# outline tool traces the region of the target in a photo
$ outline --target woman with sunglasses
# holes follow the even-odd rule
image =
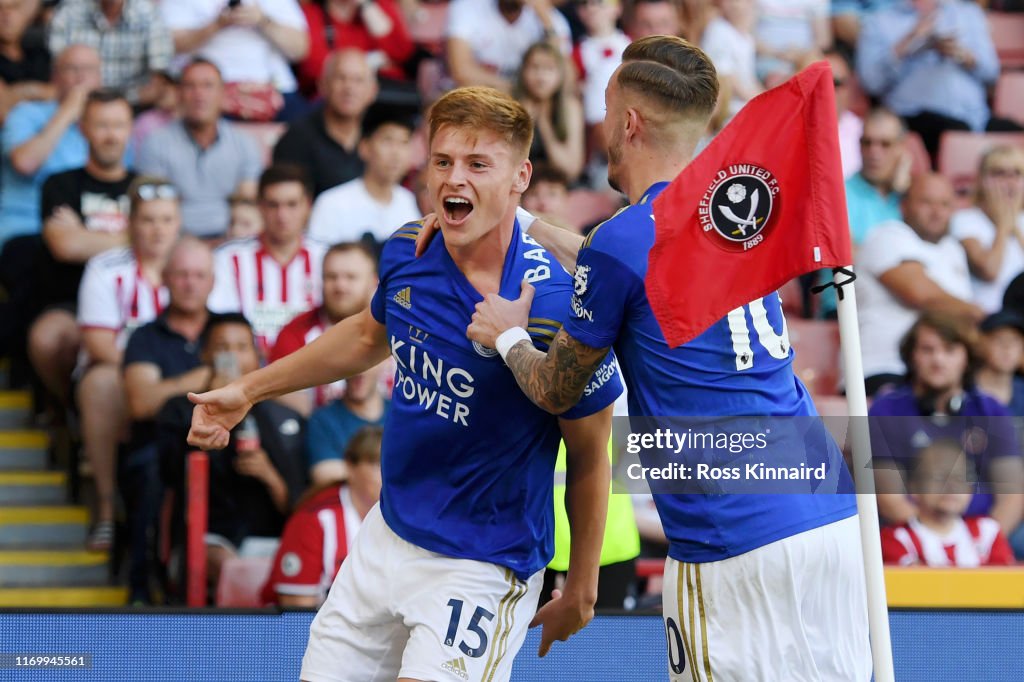
[[[181,218],[178,193],[175,187],[162,179],[143,176],[135,179],[130,187],[129,246],[106,251],[89,260],[79,288],[78,323],[82,332],[83,350],[76,373],[77,385],[75,397],[80,416],[83,451],[92,468],[97,497],[96,521],[87,541],[87,548],[94,550],[108,550],[113,542],[116,458],[119,443],[126,434],[128,422],[120,366],[127,338],[134,329],[156,318],[167,303],[168,295],[163,283],[163,269],[180,232]]]
[[[956,212],[952,217],[950,227],[952,234],[962,243],[967,254],[972,276],[973,301],[990,314],[1001,308],[1004,294],[1010,282],[1024,270],[1024,150],[1014,146],[1002,145],[989,150],[981,159],[973,206]]]

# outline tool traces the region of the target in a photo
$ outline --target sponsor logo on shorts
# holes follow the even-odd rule
[[[469,680],[469,677],[465,662],[463,657],[458,657],[441,665],[442,670],[450,673],[464,680]]]

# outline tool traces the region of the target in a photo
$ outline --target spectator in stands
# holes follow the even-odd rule
[[[157,317],[167,303],[167,291],[163,284],[163,273],[170,253],[179,235],[181,224],[181,212],[176,188],[163,180],[141,175],[134,180],[129,190],[131,201],[129,220],[130,246],[106,251],[89,260],[81,280],[77,312],[84,350],[76,393],[76,402],[80,416],[83,451],[92,467],[97,496],[96,523],[88,539],[88,548],[98,550],[110,549],[113,538],[116,456],[127,422],[121,364],[127,339],[133,330]]]
[[[92,46],[100,55],[102,66],[102,81],[104,86],[122,89],[132,104],[147,106],[155,102],[158,92],[154,72],[169,68],[174,51],[170,32],[162,21],[155,5],[149,0],[62,0],[49,26],[49,46],[51,53],[57,54],[70,45],[81,44]]]
[[[831,27],[836,44],[847,54],[852,54],[857,44],[860,32],[865,16],[871,12],[890,7],[904,1],[902,0],[831,0]]]
[[[481,85],[494,87],[505,92],[511,92],[513,82],[529,47],[540,40],[550,41],[567,57],[571,51],[570,29],[567,20],[546,0],[537,1],[519,0],[453,0],[449,6],[446,53],[449,71],[457,86]]]
[[[902,219],[900,202],[910,183],[912,158],[906,147],[906,130],[901,119],[887,109],[877,108],[869,112],[864,121],[862,134],[859,140],[861,163],[861,169],[845,182],[849,220],[852,240],[855,247],[862,244],[872,229],[883,222]]]
[[[585,162],[584,118],[581,104],[568,74],[567,62],[558,48],[549,42],[541,41],[529,47],[525,55],[513,89],[513,94],[532,116],[535,128],[529,159],[535,163],[546,162],[561,170],[573,183],[579,175]]]
[[[36,43],[26,37],[26,32],[32,21],[35,3],[30,0],[0,0],[0,126],[13,106],[23,101],[35,101],[51,99],[55,94],[50,75],[50,54],[44,45]]]
[[[308,2],[302,5],[309,29],[310,43],[309,53],[297,68],[303,90],[309,96],[313,95],[320,80],[325,60],[332,51],[343,47],[357,49],[365,53],[373,68],[380,77],[395,80],[408,80],[404,67],[415,51],[415,46],[409,35],[401,9],[395,0],[325,0],[321,2]]]
[[[920,312],[940,312],[975,322],[979,322],[985,313],[970,301],[970,282],[966,254],[957,240],[948,233],[954,198],[952,186],[947,179],[935,174],[923,174],[914,178],[902,203],[903,221],[889,221],[874,228],[860,247],[855,258],[858,268],[858,309],[863,342],[862,353],[868,394],[872,395],[885,386],[901,380],[904,367],[898,352],[899,341],[911,327]]]
[[[823,51],[831,45],[832,39],[829,21],[829,0],[758,0],[759,16],[756,31],[758,50],[757,72],[759,77],[768,87],[772,87],[821,56]]]
[[[160,71],[153,74],[152,89],[154,93],[153,106],[139,115],[133,127],[132,142],[133,148],[137,150],[141,148],[149,134],[165,126],[178,118],[179,110],[178,84],[176,79],[169,71]]]
[[[977,364],[975,352],[976,336],[974,329],[962,320],[929,312],[916,321],[900,343],[900,354],[906,366],[906,381],[897,388],[877,398],[869,410],[874,473],[878,492],[879,513],[885,522],[902,525],[917,515],[916,502],[906,496],[904,481],[914,457],[921,449],[937,441],[946,440],[964,444],[972,472],[972,480],[978,482],[966,513],[970,516],[989,515],[997,520],[1004,533],[1010,535],[1024,517],[1024,465],[1014,425],[1006,408],[973,386],[973,371]]]
[[[273,157],[275,163],[295,163],[305,166],[315,181],[315,194],[359,177],[363,171],[363,163],[357,152],[362,117],[377,95],[378,87],[376,78],[363,52],[356,49],[343,49],[331,54],[325,61],[320,80],[320,89],[323,105],[301,120],[292,122],[274,148]]]
[[[245,195],[235,194],[229,198],[230,221],[226,237],[230,240],[241,239],[259,236],[263,230],[263,221],[258,204],[254,198]]]
[[[325,329],[365,309],[369,304],[378,283],[376,257],[373,251],[363,243],[345,242],[335,244],[328,249],[323,260],[323,304],[299,315],[282,328],[267,360],[273,362],[294,352],[319,337]],[[342,395],[344,380],[335,383],[282,397],[282,401],[305,416],[309,415],[314,408],[322,407]]]
[[[199,58],[189,64],[181,74],[180,92],[183,117],[152,133],[146,140],[138,155],[137,167],[140,172],[168,177],[181,192],[184,227],[188,233],[203,238],[218,238],[224,236],[229,220],[227,197],[235,193],[252,195],[262,164],[259,150],[252,138],[220,118],[225,86],[216,65]]]
[[[87,260],[109,249],[126,247],[129,243],[129,188],[136,175],[125,166],[124,157],[132,127],[132,109],[124,96],[114,90],[101,89],[90,92],[84,107],[80,128],[88,144],[88,156],[85,166],[50,176],[42,187],[43,249],[34,277],[35,310],[41,311],[29,330],[28,354],[34,370],[46,389],[64,405],[69,404],[70,382],[81,344],[81,336],[76,318],[79,286]]]
[[[308,174],[303,167],[291,164],[275,164],[264,171],[259,180],[258,199],[265,229],[259,236],[225,243],[215,251],[216,284],[209,305],[213,312],[242,312],[252,323],[261,353],[265,355],[273,345],[281,328],[297,315],[319,305],[321,301],[321,266],[326,246],[305,236],[312,200],[312,184]]]
[[[720,95],[723,99],[719,128],[738,112],[749,100],[764,90],[756,71],[756,40],[754,34],[757,12],[754,0],[725,0],[719,3],[721,15],[710,19],[702,35],[701,46],[712,59],[721,79],[728,79],[728,91],[720,89]]]
[[[990,118],[986,90],[999,75],[999,64],[983,11],[975,3],[963,1],[913,0],[867,15],[859,37],[857,51],[857,73],[865,89],[906,120],[909,128],[919,134],[933,161],[936,157],[941,133],[947,130],[997,130],[1020,129],[1012,122]]]
[[[160,14],[172,33],[176,52],[181,55],[199,56],[215,64],[228,85],[224,111],[238,118],[258,120],[290,120],[304,111],[305,105],[289,63],[298,63],[308,55],[309,41],[306,22],[297,0],[244,0],[235,4],[219,0],[172,0],[159,3]]]
[[[587,34],[575,47],[573,57],[582,86],[583,105],[586,125],[600,135],[605,114],[605,104],[604,91],[612,74],[621,62],[622,51],[630,44],[630,38],[617,28],[617,22],[621,15],[621,6],[619,0],[589,0],[579,3],[577,11]],[[603,141],[593,147],[603,152],[605,147]]]
[[[682,22],[681,37],[700,47],[707,53],[715,66],[719,81],[719,93],[717,102],[708,127],[708,134],[713,136],[725,123],[729,118],[732,98],[733,78],[735,70],[732,58],[733,41],[736,37],[736,33],[728,23],[722,18],[713,0],[680,0],[679,5]]]
[[[569,188],[568,180],[564,173],[552,165],[545,163],[539,163],[534,166],[529,186],[522,196],[522,204],[525,209],[535,216],[542,219],[551,224],[567,228],[576,224],[569,214],[568,198]]]
[[[199,353],[199,338],[209,318],[206,305],[214,280],[212,254],[208,246],[194,237],[185,237],[177,242],[168,259],[163,275],[169,298],[167,306],[154,321],[142,326],[131,335],[124,353],[123,368],[126,405],[131,422],[131,434],[125,457],[121,463],[120,487],[125,498],[131,537],[131,565],[129,579],[132,603],[152,603],[149,588],[150,564],[149,538],[154,537],[162,498],[157,447],[155,418],[168,400],[192,391],[201,392],[210,383],[211,369],[201,364]]]
[[[1024,379],[1018,373],[1024,361],[1024,317],[1012,310],[1004,310],[992,314],[985,318],[980,325],[981,341],[979,349],[981,357],[981,364],[975,372],[975,382],[979,390],[993,397],[1006,407],[1013,416],[1020,417],[1024,416]]]
[[[957,211],[952,217],[951,232],[963,244],[972,273],[973,301],[986,312],[993,312],[1000,309],[1005,291],[1012,280],[1024,270],[1024,168],[1024,150],[1011,146],[997,146],[983,155],[979,168],[979,181],[976,189],[974,206]]]
[[[1011,548],[998,522],[987,516],[963,516],[971,502],[973,485],[970,481],[966,456],[958,442],[938,441],[921,450],[914,459],[908,487],[916,514],[903,524],[881,528],[881,540],[884,563],[897,565],[954,566],[965,568],[996,565],[1011,565],[1015,563]]]
[[[389,410],[390,403],[381,392],[381,376],[388,364],[384,363],[348,379],[342,397],[314,411],[309,420],[306,436],[305,450],[310,477],[314,485],[320,485],[346,478],[348,474],[344,456],[348,444],[360,429],[369,426],[382,426]]]
[[[13,236],[21,234],[37,234],[40,229],[40,189],[46,178],[55,173],[82,166],[87,159],[87,144],[77,127],[88,93],[100,85],[100,60],[94,48],[76,45],[68,48],[58,55],[54,65],[53,76],[56,100],[21,102],[9,112],[2,131],[3,164],[0,168],[0,245]]]
[[[318,608],[325,598],[341,565],[352,546],[364,518],[379,499],[381,486],[380,455],[382,427],[368,425],[357,432],[346,447],[344,457],[347,476],[345,481],[326,484],[326,488],[316,487],[300,501],[284,529],[271,572],[260,595],[264,603],[288,607]]]
[[[860,142],[863,138],[864,122],[860,117],[849,109],[852,81],[852,73],[847,59],[839,51],[830,49],[824,54],[832,69],[838,117],[840,152],[844,178],[848,179],[860,169],[862,164]]]
[[[264,554],[268,538],[278,538],[296,501],[307,483],[302,467],[303,419],[297,413],[275,401],[266,401],[255,406],[234,432],[227,448],[210,452],[208,532],[206,538],[208,577],[215,586],[223,563],[227,558]],[[247,374],[259,368],[260,358],[252,328],[244,316],[237,314],[212,315],[201,338],[201,356],[203,363],[213,374],[207,390],[225,385],[235,376]],[[184,492],[185,463],[189,448],[186,437],[191,421],[192,407],[186,396],[169,399],[157,418],[158,443],[163,481],[181,497]]]
[[[637,40],[654,35],[681,35],[683,27],[679,7],[674,0],[635,0],[632,4],[632,8],[626,13],[625,26],[626,32],[632,40]]]
[[[362,176],[323,192],[316,198],[310,220],[309,232],[311,237],[328,244],[366,239],[381,245],[399,227],[420,217],[414,194],[399,184],[410,170],[412,149],[410,142],[415,126],[412,113],[398,107],[377,103],[369,108],[363,118],[358,153],[364,164]]]

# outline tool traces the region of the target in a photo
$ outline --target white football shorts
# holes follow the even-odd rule
[[[369,512],[356,539],[352,553],[344,560],[326,599],[310,627],[310,636],[300,672],[303,682],[394,682],[398,677],[435,682],[508,682],[515,656],[524,642],[529,623],[536,611],[543,580],[543,570],[524,581],[517,579],[510,569],[484,562],[453,558],[425,550],[400,538],[387,526],[377,505]]]
[[[694,565],[667,559],[664,577],[663,606],[669,658],[669,677],[672,682],[869,682],[873,671],[868,635],[867,603],[858,519],[854,516],[782,539],[733,558]]]

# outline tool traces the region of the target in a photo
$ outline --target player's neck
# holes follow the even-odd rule
[[[630,174],[624,189],[631,205],[639,202],[650,187],[659,182],[670,182],[686,168],[692,158],[689,154],[664,156],[657,154],[649,156],[630,166]]]
[[[459,247],[446,246],[453,261],[474,288],[482,295],[499,292],[505,258],[510,245],[514,226],[514,206],[496,227],[471,244]]]

